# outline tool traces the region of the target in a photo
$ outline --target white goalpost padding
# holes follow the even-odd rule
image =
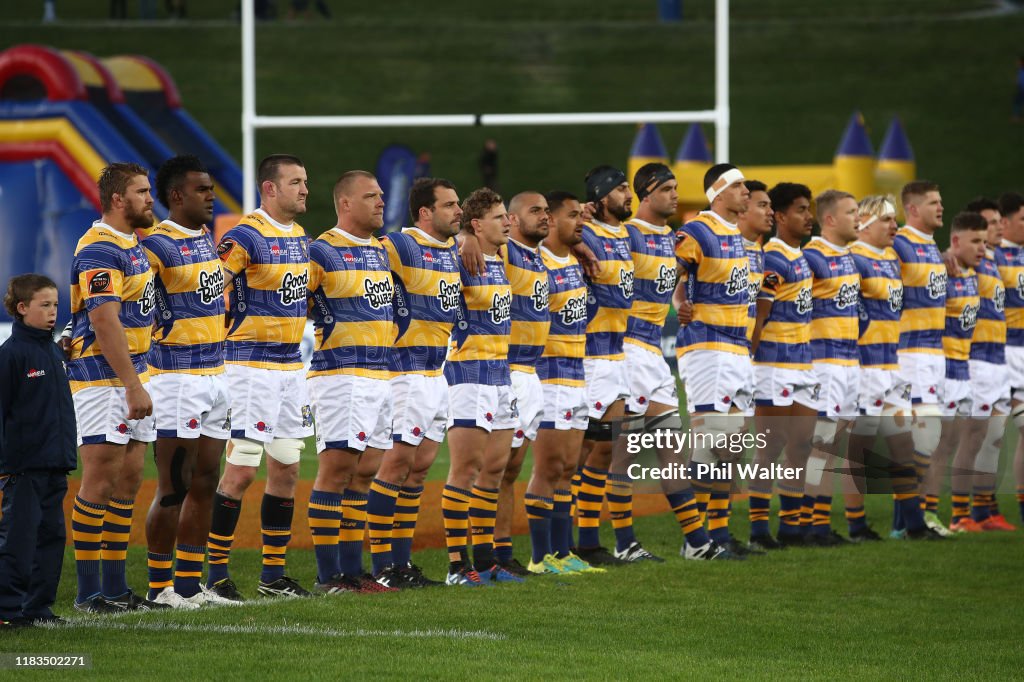
[[[256,112],[255,69],[255,17],[253,0],[242,0],[242,124],[243,146],[243,210],[250,211],[256,207],[256,183],[255,133],[260,128],[354,128],[377,127],[462,127],[504,125],[578,125],[640,123],[713,123],[715,127],[715,156],[717,163],[729,160],[729,0],[715,0],[715,109],[693,111],[662,111],[490,114],[394,115],[286,116],[260,116]]]

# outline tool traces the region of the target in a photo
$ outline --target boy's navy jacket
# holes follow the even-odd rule
[[[77,465],[76,455],[77,437],[74,407],[62,352],[54,342],[50,331],[33,328],[15,320],[11,337],[0,346],[0,474],[14,474],[36,470],[74,470]]]

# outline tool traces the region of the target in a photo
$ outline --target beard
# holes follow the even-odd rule
[[[143,209],[140,211],[126,210],[125,215],[125,219],[131,228],[136,229],[151,227],[153,224],[153,215],[151,209]]]
[[[619,221],[627,220],[631,215],[631,209],[624,203],[616,206],[608,205],[606,207],[607,213]]]

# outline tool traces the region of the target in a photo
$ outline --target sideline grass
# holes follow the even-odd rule
[[[15,632],[0,640],[0,652],[91,654],[93,670],[74,673],[92,679],[248,679],[344,678],[423,679],[537,677],[651,679],[710,678],[1007,678],[1019,674],[1019,617],[1024,601],[1018,582],[1022,533],[969,536],[942,543],[887,542],[834,549],[793,549],[744,562],[698,563],[678,559],[679,533],[670,516],[637,519],[637,529],[646,546],[667,559],[666,563],[625,567],[604,575],[531,579],[524,585],[482,589],[448,588],[383,595],[346,595],[307,601],[271,602],[185,613],[129,615],[64,629]],[[234,553],[232,568],[242,591],[252,596],[260,557],[254,550]],[[291,551],[288,571],[308,586],[314,571],[311,551]],[[434,550],[414,555],[430,576],[439,577],[444,569],[444,552]],[[74,568],[69,551],[59,604],[68,616],[74,587]],[[131,548],[130,582],[139,589],[144,585],[145,552]],[[872,495],[868,511],[882,531],[889,501]],[[20,672],[18,679],[63,679],[67,672]],[[738,531],[745,533],[745,504],[736,508]],[[517,552],[525,557],[527,539],[517,537]],[[1010,513],[1011,498],[1001,500]]]

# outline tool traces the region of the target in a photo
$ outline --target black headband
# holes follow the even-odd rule
[[[622,171],[614,168],[606,168],[591,175],[586,181],[586,189],[587,201],[591,202],[595,202],[599,201],[607,195],[614,189],[626,181],[626,176]]]
[[[652,193],[661,185],[670,180],[676,179],[673,173],[667,166],[662,166],[657,168],[645,186],[635,188],[635,193],[639,202]]]

